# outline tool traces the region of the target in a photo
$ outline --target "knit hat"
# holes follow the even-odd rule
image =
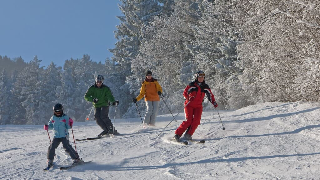
[[[151,75],[152,75],[152,73],[149,69],[146,73],[146,76]]]

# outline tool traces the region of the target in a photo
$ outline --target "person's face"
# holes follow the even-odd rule
[[[97,81],[96,84],[98,87],[101,87],[102,83],[102,81]]]
[[[146,79],[151,79],[152,77],[151,73],[150,75],[149,73],[146,77],[148,78]]]
[[[59,111],[54,111],[54,114],[57,116],[61,116],[61,113],[63,112]]]
[[[203,82],[205,77],[205,75],[199,75],[198,78],[198,82]]]

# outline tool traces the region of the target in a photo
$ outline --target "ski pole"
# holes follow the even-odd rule
[[[73,128],[71,127],[73,137],[75,148],[76,153],[77,152],[75,139],[73,131]]]
[[[225,128],[220,116],[219,111],[217,110],[220,122],[223,128],[221,129],[225,130]]]
[[[162,95],[161,96],[163,101],[166,106],[171,114],[173,118],[173,121],[174,119],[177,123],[177,121],[173,115],[173,114],[169,108],[167,104]]]
[[[48,138],[49,136],[50,143],[51,145],[51,139],[48,131],[47,129]]]
[[[117,107],[118,105],[116,103],[115,108],[115,112],[113,126],[113,132],[115,132],[115,125],[114,127],[115,123],[115,120],[117,111]]]
[[[136,107],[136,111],[137,110],[139,115],[141,119],[141,123],[143,123],[143,119],[139,110],[138,107],[137,103],[135,103]]]
[[[90,112],[86,119],[88,121],[91,114],[94,108],[95,107],[92,107]]]
[[[156,138],[158,138],[163,132],[171,123],[175,118],[177,116],[181,113],[180,112],[178,113],[177,114],[165,127],[158,135]],[[192,101],[189,101],[184,107],[184,108],[188,106],[187,105]]]

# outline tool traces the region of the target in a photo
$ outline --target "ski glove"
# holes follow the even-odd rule
[[[73,123],[73,121],[70,117],[69,119],[69,125],[72,129]]]
[[[114,106],[118,106],[119,102],[117,99],[116,101],[111,104]]]
[[[212,103],[215,108],[219,107],[218,106],[218,103],[217,105],[216,101],[215,101]]]
[[[162,92],[161,94],[161,91],[158,91],[158,95],[161,96]]]
[[[135,98],[133,98],[133,102],[136,103],[137,101],[137,99]]]
[[[48,125],[46,123],[44,126],[44,130],[48,130]]]
[[[97,103],[99,100],[96,98],[94,98],[93,101],[95,103]]]

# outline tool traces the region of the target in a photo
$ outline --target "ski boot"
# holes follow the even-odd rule
[[[173,138],[175,141],[179,142],[180,141],[180,137],[182,137],[176,134]]]
[[[192,140],[192,136],[190,134],[186,133],[185,134],[183,138],[186,140]]]
[[[74,159],[73,162],[72,166],[73,165],[75,165],[84,163],[84,161],[80,158],[76,159]]]
[[[98,137],[101,138],[103,136],[108,134],[109,132],[105,130],[99,134]]]
[[[48,159],[47,163],[47,167],[42,170],[49,170],[52,166],[53,168],[53,160]]]
[[[108,134],[111,135],[119,135],[120,134],[114,127],[110,127],[109,130]]]

